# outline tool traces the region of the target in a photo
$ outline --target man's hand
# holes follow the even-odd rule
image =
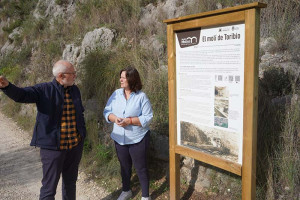
[[[9,84],[8,80],[3,76],[0,76],[0,88],[4,88],[8,86]]]

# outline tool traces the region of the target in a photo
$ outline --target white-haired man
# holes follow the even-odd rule
[[[40,200],[54,200],[57,186],[61,174],[62,176],[62,192],[63,200],[76,200],[76,184],[78,173],[78,167],[81,159],[83,147],[83,141],[86,135],[86,130],[83,113],[84,109],[82,105],[81,96],[78,87],[74,84],[76,76],[76,70],[70,62],[64,60],[60,60],[53,65],[53,74],[55,78],[50,82],[38,84],[34,86],[22,88],[18,87],[11,83],[4,77],[0,75],[0,88],[5,94],[16,102],[23,103],[35,103],[37,107],[37,116],[32,138],[30,145],[40,147],[40,154],[43,172],[42,186],[40,190]]]

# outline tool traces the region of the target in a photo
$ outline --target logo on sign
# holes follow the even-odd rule
[[[195,30],[191,31],[181,32],[177,33],[178,41],[181,48],[189,47],[191,46],[198,45],[199,43],[200,34],[200,30]]]

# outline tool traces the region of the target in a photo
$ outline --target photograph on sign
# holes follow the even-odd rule
[[[175,36],[176,44],[176,81],[177,103],[177,144],[198,150],[205,153],[237,163],[242,164],[243,120],[244,73],[245,24],[233,24],[219,27],[208,27],[191,30],[176,32]]]

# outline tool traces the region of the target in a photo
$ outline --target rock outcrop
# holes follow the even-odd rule
[[[99,48],[100,49],[106,50],[110,48],[112,44],[112,43],[116,36],[116,32],[113,30],[103,27],[102,28],[96,29],[90,32],[86,33],[82,41],[81,46],[77,46],[74,44],[70,44],[66,45],[66,48],[64,49],[62,57],[67,60],[71,61],[72,63],[76,65],[80,65],[86,55],[90,52]]]

